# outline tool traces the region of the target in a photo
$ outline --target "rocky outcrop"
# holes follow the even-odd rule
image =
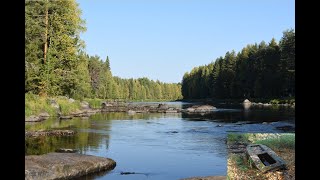
[[[26,131],[25,133],[25,137],[30,137],[47,136],[70,136],[75,134],[75,131],[71,130],[49,130],[45,131],[42,130],[38,131]]]
[[[190,113],[207,113],[212,112],[215,108],[216,110],[216,107],[209,105],[195,105],[193,106],[188,108],[184,110],[185,112]]]
[[[77,153],[50,153],[43,155],[35,155],[25,156],[25,180],[59,179],[68,179],[77,178],[89,174],[96,172],[103,171],[108,171],[114,169],[116,165],[115,161],[109,158],[99,157],[89,155],[85,155]]]

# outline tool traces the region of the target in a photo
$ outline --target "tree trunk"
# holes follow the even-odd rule
[[[45,14],[46,12],[45,17],[45,29],[44,44],[44,58],[43,62],[44,64],[46,63],[46,59],[48,46],[48,3],[47,1],[46,7]]]

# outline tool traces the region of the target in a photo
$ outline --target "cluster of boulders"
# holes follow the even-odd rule
[[[183,111],[183,112],[190,113],[209,113],[216,109],[216,107],[209,105],[196,105],[192,106],[184,110]]]
[[[251,105],[254,106],[259,106],[261,107],[264,106],[262,107],[271,106],[274,104],[269,103],[265,103],[257,102],[259,103],[252,102],[247,99],[245,99],[242,104],[243,104],[245,108],[249,108]],[[295,103],[291,104],[285,103],[287,104],[278,104],[276,105],[282,106],[293,107],[293,108],[295,107]]]
[[[37,131],[26,131],[25,133],[25,137],[30,137],[47,136],[70,136],[75,134],[76,132],[72,130],[41,130]]]

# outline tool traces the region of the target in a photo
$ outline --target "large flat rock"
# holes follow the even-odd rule
[[[110,170],[114,169],[116,165],[115,161],[109,158],[99,157],[88,155],[84,155],[77,153],[49,153],[44,155],[35,155],[25,156],[25,179],[28,180],[59,179],[69,179],[79,177],[91,173],[102,171]]]

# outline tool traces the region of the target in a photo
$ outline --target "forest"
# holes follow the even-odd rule
[[[40,1],[25,1],[25,93],[28,93],[43,96],[67,96],[77,99],[90,98],[113,99],[138,100],[173,100],[182,98],[180,83],[163,83],[159,81],[150,80],[146,77],[135,79],[124,79],[119,77],[113,76],[110,67],[110,61],[108,55],[104,61],[97,55],[88,55],[85,51],[85,42],[80,39],[80,33],[86,32],[85,22],[81,17],[81,11],[76,0],[57,0],[53,1],[45,0]]]
[[[185,99],[201,99],[205,98],[224,99],[264,98],[266,99],[295,97],[295,32],[292,28],[283,32],[283,36],[278,44],[274,38],[267,44],[264,40],[258,44],[250,44],[243,48],[240,52],[236,53],[234,50],[226,52],[224,57],[219,57],[214,61],[207,65],[197,67],[193,68],[190,72],[186,72],[183,77],[182,84],[182,94]]]

